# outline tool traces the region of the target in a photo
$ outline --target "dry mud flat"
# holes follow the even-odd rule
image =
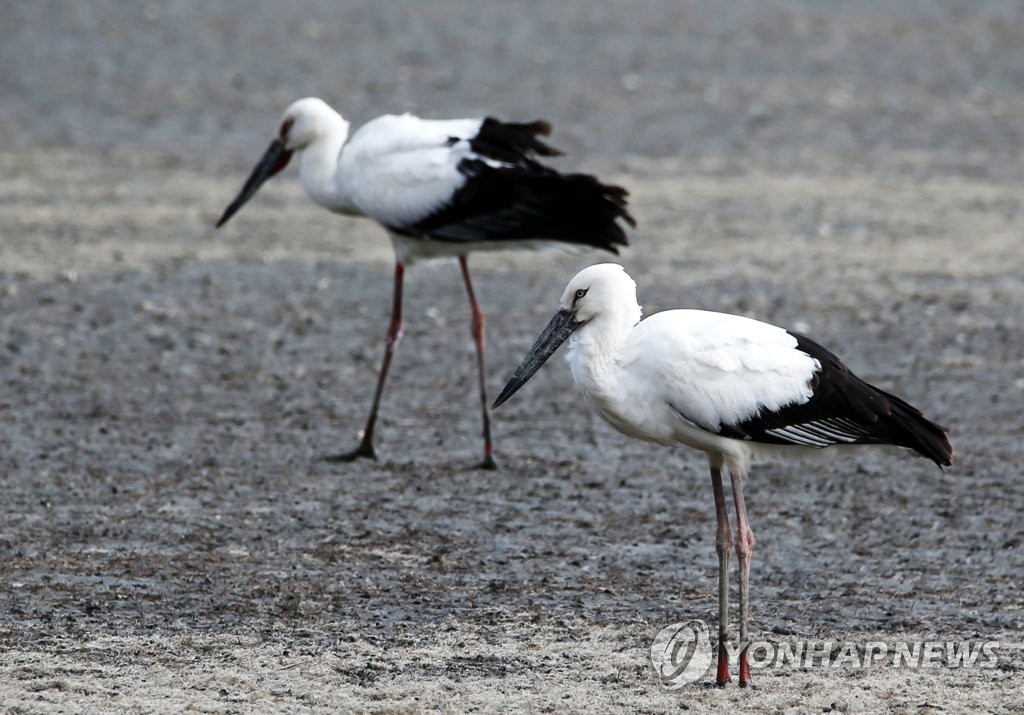
[[[365,415],[390,294],[389,248],[373,225],[326,216],[302,202],[296,182],[282,182],[239,218],[233,230],[212,235],[208,226],[239,180],[235,173],[156,152],[82,151],[0,153],[1,312],[0,555],[0,710],[8,712],[216,712],[564,710],[830,712],[1016,712],[1020,707],[1022,600],[1022,314],[1021,183],[1009,174],[997,179],[928,170],[922,157],[901,156],[869,173],[822,165],[784,173],[622,160],[592,167],[633,190],[643,249],[623,255],[648,312],[683,305],[735,311],[806,330],[840,353],[858,373],[909,398],[952,429],[957,465],[943,473],[923,461],[875,456],[764,465],[753,472],[747,499],[757,537],[752,586],[754,636],[768,640],[1001,642],[995,668],[773,668],[758,673],[756,689],[660,688],[647,659],[652,638],[671,622],[714,618],[714,515],[702,456],[621,439],[579,405],[566,370],[558,358],[496,416],[500,472],[473,471],[479,444],[468,311],[454,265],[420,265],[409,274],[407,332],[385,403],[378,463],[326,466],[316,456],[352,441]],[[492,387],[500,385],[543,325],[567,278],[597,255],[516,256],[474,259],[489,324]]]
[[[1000,713],[1021,712],[1022,555],[1024,183],[1021,3],[1010,0],[676,2],[524,2],[311,0],[199,2],[40,1],[0,4],[0,627],[0,713],[454,711]],[[419,265],[408,273],[407,331],[385,401],[377,463],[330,467],[316,457],[352,443],[368,408],[390,296],[390,248],[375,226],[331,217],[307,203],[293,178],[277,182],[216,236],[209,227],[248,171],[287,102],[307,93],[323,94],[357,123],[387,111],[551,119],[568,166],[628,185],[640,225],[625,262],[648,312],[682,305],[732,311],[804,330],[840,354],[861,376],[899,393],[951,428],[957,464],[943,473],[923,461],[871,456],[759,466],[745,490],[757,541],[752,579],[753,635],[771,642],[1000,644],[995,668],[815,666],[758,670],[756,689],[661,688],[647,661],[652,640],[667,624],[715,617],[714,506],[702,456],[626,441],[582,408],[558,357],[494,417],[501,471],[479,472],[474,360],[463,290],[454,264]],[[567,279],[598,255],[474,257],[474,273],[489,320],[490,385],[499,387],[545,323]]]

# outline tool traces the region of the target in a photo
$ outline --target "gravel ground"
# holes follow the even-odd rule
[[[359,3],[304,1],[283,7],[271,2],[28,3],[0,8],[0,470],[0,712],[116,712],[499,711],[1020,712],[1024,599],[1021,315],[1024,310],[1024,15],[1018,2],[813,2],[559,3]],[[270,139],[282,107],[303,94],[322,95],[357,122],[387,111],[550,119],[567,168],[582,168],[629,187],[639,225],[621,261],[636,279],[647,314],[680,305],[738,312],[812,333],[863,377],[904,396],[951,429],[957,463],[943,472],[923,461],[868,454],[759,465],[745,490],[757,540],[752,577],[752,631],[766,641],[1000,641],[996,668],[766,668],[753,689],[661,688],[647,657],[652,639],[667,624],[716,617],[713,505],[703,456],[627,441],[583,408],[558,358],[494,416],[500,471],[477,472],[479,420],[468,309],[454,262],[419,264],[408,273],[406,332],[385,399],[376,463],[326,465],[318,456],[353,444],[368,407],[390,301],[391,247],[373,224],[330,216],[306,201],[292,173],[273,183],[222,232],[210,227]],[[488,322],[491,389],[498,389],[532,342],[573,273],[604,256],[507,254],[472,259]]]

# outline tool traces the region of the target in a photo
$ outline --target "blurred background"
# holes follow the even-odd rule
[[[409,111],[431,117],[475,116],[490,112],[507,118],[543,116],[555,124],[557,142],[578,156],[629,154],[717,159],[729,165],[750,161],[776,166],[801,164],[801,157],[817,155],[860,166],[892,160],[892,153],[931,152],[935,161],[986,173],[1019,171],[1024,109],[1024,6],[1015,0],[910,0],[898,3],[858,0],[837,4],[798,0],[725,3],[688,0],[522,2],[300,0],[286,4],[262,1],[40,2],[0,5],[0,145],[7,147],[58,146],[155,148],[177,152],[259,150],[286,104],[300,96],[320,95],[356,124],[383,113]]]

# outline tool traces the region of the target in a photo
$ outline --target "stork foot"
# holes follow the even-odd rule
[[[724,688],[731,680],[731,676],[729,670],[728,652],[726,651],[724,646],[720,646],[718,656],[716,678],[716,687]]]
[[[372,443],[361,443],[356,449],[346,452],[328,454],[321,457],[319,460],[330,463],[347,463],[352,462],[358,459],[365,458],[376,460],[377,456],[373,447]]]
[[[476,465],[475,469],[481,470],[494,471],[498,469],[498,465],[491,455],[488,455],[483,458],[483,460]]]
[[[740,654],[739,673],[739,686],[743,688],[752,687],[748,653],[749,645],[744,647]]]

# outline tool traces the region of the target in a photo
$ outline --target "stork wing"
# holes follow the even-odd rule
[[[657,384],[671,386],[663,398],[682,418],[711,432],[727,437],[764,443],[797,445],[820,448],[835,444],[895,444],[917,450],[940,463],[948,463],[948,447],[942,427],[926,420],[916,408],[856,377],[838,357],[805,336],[764,323],[737,316],[699,311],[666,311],[639,323],[638,338],[632,349],[633,359],[644,360],[647,355],[668,354],[679,356],[669,360],[651,360],[652,365],[661,364],[664,374]]]
[[[540,123],[526,125],[504,124],[491,119],[426,120],[407,114],[382,116],[361,127],[344,147],[340,158],[339,177],[343,192],[350,196],[360,212],[399,232],[418,233],[417,225],[452,204],[456,195],[474,172],[467,169],[471,165],[482,164],[496,168],[529,163],[531,153],[554,154],[554,150],[537,140],[534,135],[547,131],[547,125]]]
[[[430,240],[453,242],[507,241],[527,239],[548,239],[614,249],[626,243],[624,232],[615,222],[617,218],[633,223],[625,207],[627,193],[621,188],[601,184],[595,177],[581,174],[562,174],[537,162],[537,156],[552,156],[559,153],[538,138],[551,130],[545,122],[507,123],[490,118],[479,120],[423,120],[408,115],[381,117],[359,129],[342,151],[338,181],[359,211],[397,233]]]
[[[651,375],[649,390],[661,390],[661,398],[686,420],[710,432],[731,436],[736,425],[745,425],[762,413],[774,413],[789,406],[807,403],[813,396],[812,382],[820,366],[816,359],[797,349],[797,338],[781,328],[739,316],[696,310],[673,310],[656,314],[640,322],[632,331],[635,335],[625,359],[639,364],[628,371],[632,375]]]

